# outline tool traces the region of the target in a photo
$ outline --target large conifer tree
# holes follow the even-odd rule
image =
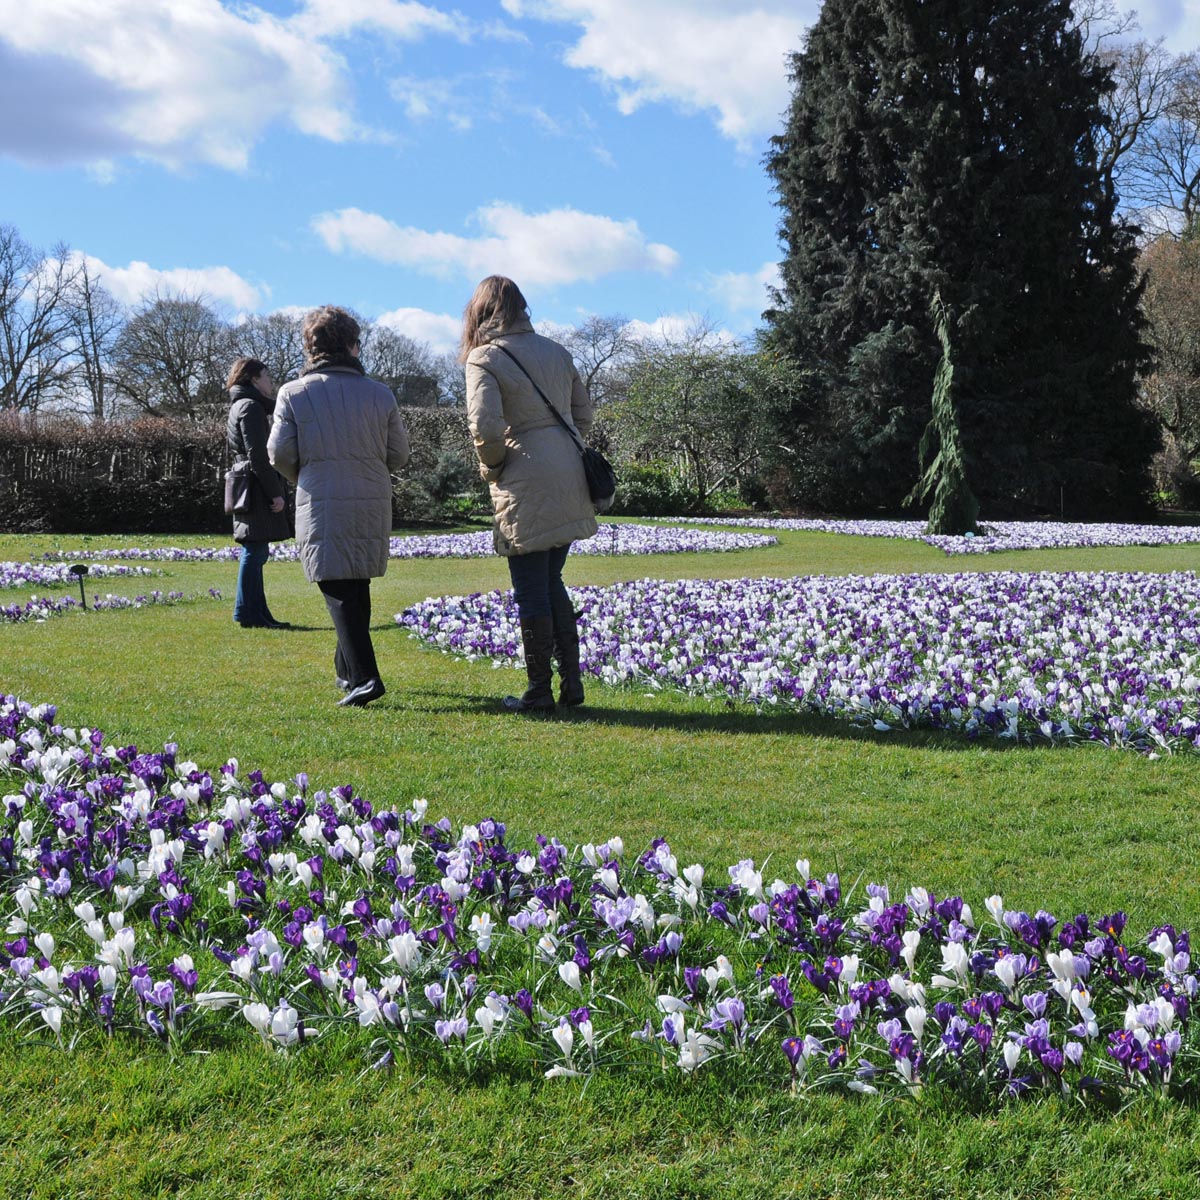
[[[1093,134],[1102,118],[1099,101],[1108,84],[1105,69],[1084,55],[1067,0],[827,0],[801,52],[791,58],[794,91],[785,131],[774,139],[767,162],[782,211],[782,285],[768,317],[771,340],[804,367],[808,386],[796,396],[784,437],[796,450],[798,497],[829,508],[897,507],[917,479],[917,442],[926,423],[938,349],[930,315],[930,300],[939,291],[954,314],[955,386],[969,480],[987,516],[1037,509],[1091,515],[1133,511],[1144,500],[1146,470],[1157,441],[1152,424],[1135,404],[1136,372],[1143,359],[1132,231],[1118,222],[1096,171]]]

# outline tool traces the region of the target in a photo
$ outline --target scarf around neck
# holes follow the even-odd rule
[[[347,353],[328,355],[315,360],[308,365],[302,373],[306,376],[312,374],[325,372],[331,368],[340,368],[352,370],[361,375],[366,375],[365,371],[359,359]]]

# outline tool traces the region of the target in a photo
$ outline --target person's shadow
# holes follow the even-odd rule
[[[564,725],[605,725],[648,730],[671,730],[692,734],[743,734],[809,736],[888,745],[897,744],[954,752],[973,751],[1006,752],[1017,748],[1062,749],[1045,738],[1032,742],[986,735],[973,738],[956,731],[920,727],[909,729],[897,726],[886,732],[874,730],[872,722],[857,723],[845,718],[792,711],[759,711],[744,703],[714,701],[712,710],[679,712],[625,708],[605,704],[597,689],[589,694],[597,698],[577,707],[558,706],[546,713],[516,716],[503,710],[499,695],[481,696],[430,688],[411,688],[393,694],[403,707],[428,715],[472,713]]]

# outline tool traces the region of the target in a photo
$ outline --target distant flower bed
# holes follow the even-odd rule
[[[824,532],[860,536],[922,540],[943,550],[948,554],[986,553],[1009,550],[1059,549],[1064,548],[1181,545],[1200,544],[1200,526],[1154,526],[1145,524],[993,521],[981,523],[982,534],[975,536],[954,537],[927,535],[925,521],[792,519],[782,518],[696,518],[663,518],[682,523],[809,532]]]
[[[34,586],[76,585],[76,577],[71,574],[67,563],[49,563],[0,561],[0,589]],[[89,568],[88,579],[127,577],[141,577],[155,575],[155,571],[145,567],[117,565],[96,565]]]
[[[642,525],[602,523],[597,536],[573,543],[572,553],[587,555],[638,555],[730,551],[756,548],[777,544],[777,537],[761,534],[741,534]],[[451,558],[458,559],[485,558],[495,555],[491,531],[470,533],[394,537],[390,539],[389,556],[394,559]],[[120,559],[166,562],[237,561],[241,547],[231,545],[213,548],[163,547],[81,551],[55,554],[54,558],[81,561]],[[298,561],[300,555],[294,542],[272,544],[271,557],[277,561]]]
[[[659,838],[637,855],[618,837],[572,849],[550,836],[510,846],[504,824],[490,816],[456,830],[419,800],[406,809],[376,806],[347,787],[312,792],[306,775],[272,783],[232,759],[213,773],[183,759],[174,743],[155,753],[111,743],[100,730],[61,728],[54,708],[1,697],[0,779],[9,789],[0,818],[0,1022],[71,1052],[113,1037],[181,1053],[256,1038],[267,1052],[294,1054],[335,1028],[346,1029],[346,1054],[378,1067],[436,1061],[465,1072],[487,1072],[494,1064],[555,1079],[606,1071],[722,1072],[775,1089],[913,1093],[927,1086],[951,1088],[982,1100],[1047,1091],[1089,1097],[1194,1089],[1200,1061],[1189,934],[1164,922],[1135,941],[1121,912],[1068,918],[1008,909],[998,895],[986,899],[978,916],[962,898],[872,884],[852,897],[836,875],[816,876],[803,858],[776,879],[748,858],[715,875]]]
[[[607,683],[661,687],[871,722],[877,729],[921,726],[1009,738],[1085,739],[1152,750],[1200,748],[1200,585],[1195,574],[1007,573],[629,582],[614,586],[571,589],[580,618],[583,669]],[[468,657],[512,661],[521,644],[517,612],[510,593],[430,598],[397,615],[397,621],[432,646]]]
[[[87,607],[89,611],[113,611],[154,606],[174,605],[206,598],[221,599],[221,592],[213,587],[204,597],[177,591],[164,592],[157,590],[131,597],[109,594],[103,596],[94,595]],[[82,610],[82,604],[71,596],[61,597],[34,597],[26,601],[0,607],[0,622],[39,622],[74,611]]]

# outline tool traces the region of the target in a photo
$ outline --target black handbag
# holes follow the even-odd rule
[[[505,347],[497,342],[490,343],[504,353],[514,362],[529,381],[561,426],[568,432],[580,453],[590,498],[597,513],[607,512],[614,502],[617,483],[616,473],[611,463],[598,450],[584,445],[575,430],[562,416],[550,401],[537,383],[516,357]]]
[[[243,514],[248,512],[251,506],[252,489],[254,478],[249,460],[245,459],[236,461],[226,472],[225,481],[224,507],[227,514]]]

